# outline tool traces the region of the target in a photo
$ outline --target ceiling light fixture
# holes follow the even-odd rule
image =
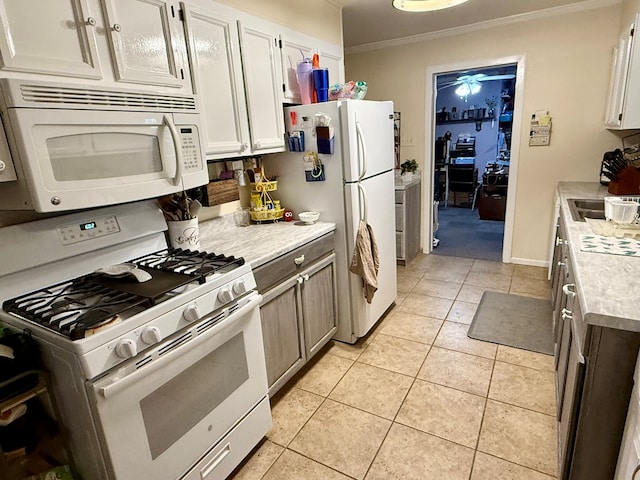
[[[402,11],[411,12],[426,12],[444,9],[464,3],[469,0],[393,0],[392,4],[394,8]]]
[[[476,82],[471,82],[465,81],[467,82],[462,83],[456,88],[455,92],[457,96],[463,97],[467,97],[468,95],[472,95],[476,94],[480,91],[481,87],[480,83]]]

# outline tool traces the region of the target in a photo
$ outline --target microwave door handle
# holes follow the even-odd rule
[[[170,116],[165,114],[163,117],[163,124],[166,125],[172,137],[176,156],[176,173],[174,178],[172,182],[174,186],[178,186],[182,178],[183,172],[183,163],[182,152],[179,134]]]

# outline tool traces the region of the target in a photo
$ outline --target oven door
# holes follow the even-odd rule
[[[184,114],[48,109],[10,108],[9,115],[17,154],[14,159],[23,173],[34,209],[41,212],[77,209],[125,202],[160,196],[207,183],[208,175],[203,164],[199,139],[198,114]]]
[[[176,479],[186,472],[265,397],[267,392],[266,370],[258,305],[263,297],[254,292],[250,301],[223,320],[193,338],[184,339],[197,332],[208,321],[206,317],[187,332],[160,344],[150,352],[145,352],[98,381],[88,385],[89,394],[93,401],[96,419],[111,473],[117,480]],[[142,365],[131,373],[129,371],[136,363]],[[146,356],[153,359],[145,363]]]

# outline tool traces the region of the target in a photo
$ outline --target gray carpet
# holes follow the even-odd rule
[[[515,295],[485,291],[467,333],[468,337],[476,339],[519,348],[546,354],[553,355],[552,320],[552,309],[550,300],[545,300]]]
[[[502,261],[502,254],[504,230],[504,222],[492,220],[480,220],[478,209],[472,210],[468,208],[449,207],[445,209],[443,203],[438,207],[439,228],[435,235],[440,241],[439,246],[433,249],[432,253],[436,255],[450,256],[497,261]]]

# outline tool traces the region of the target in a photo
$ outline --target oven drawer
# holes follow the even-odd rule
[[[266,432],[270,429],[272,424],[268,397],[264,397],[260,403],[234,428],[199,462],[180,480],[204,480],[225,479],[264,436]]]

